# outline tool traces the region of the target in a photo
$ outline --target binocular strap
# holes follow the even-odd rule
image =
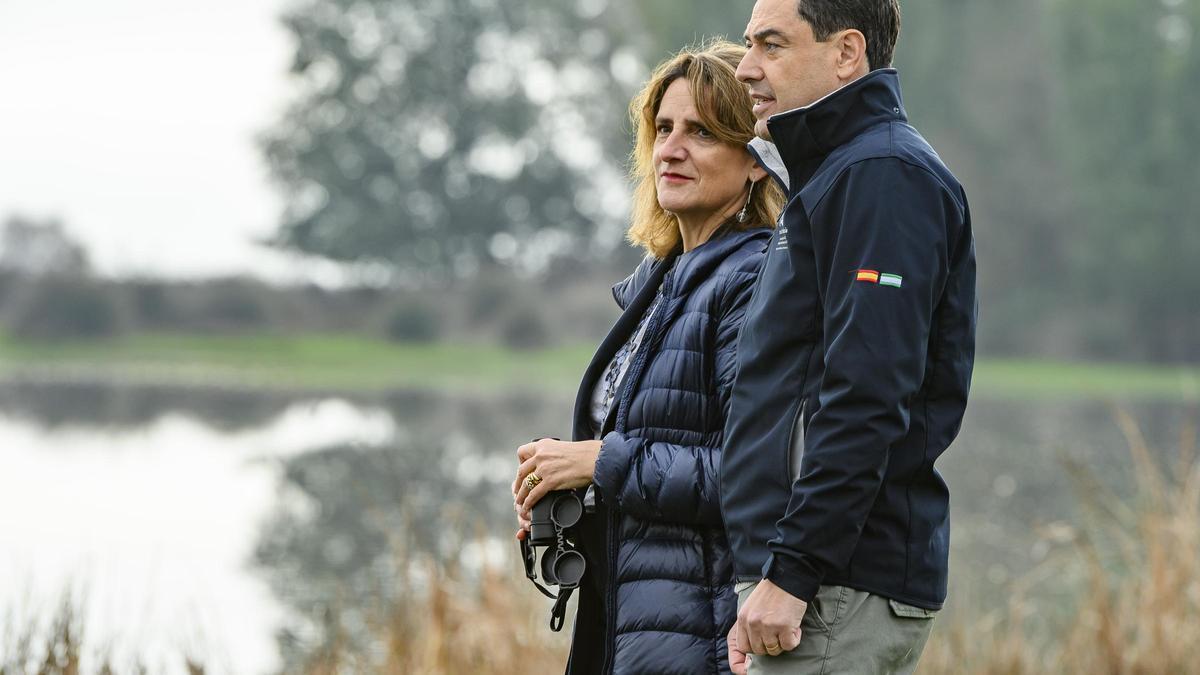
[[[553,632],[560,632],[565,621],[566,606],[575,586],[561,588],[557,594],[553,593],[543,585],[537,581],[532,570],[532,566],[527,564],[526,576],[541,593],[556,602],[552,607],[549,625]],[[520,540],[523,558],[529,561],[531,554],[536,555],[528,540]],[[555,553],[562,553],[565,549],[561,530],[558,534],[558,539]]]

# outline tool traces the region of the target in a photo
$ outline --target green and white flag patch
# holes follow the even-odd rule
[[[901,288],[903,279],[902,276],[894,274],[888,274],[880,274],[878,282],[879,285],[892,286],[892,287]]]

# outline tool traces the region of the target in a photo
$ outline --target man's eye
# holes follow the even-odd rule
[[[780,45],[770,42],[764,43],[764,50],[769,53],[774,51],[778,49]]]

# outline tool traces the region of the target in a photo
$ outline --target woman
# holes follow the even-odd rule
[[[736,365],[735,350],[740,323],[783,197],[746,149],[755,122],[748,93],[734,76],[744,48],[720,42],[684,51],[662,64],[630,107],[637,138],[632,158],[637,186],[629,239],[649,251],[647,259],[612,292],[624,312],[599,348],[583,378],[575,406],[573,443],[544,439],[518,448],[520,466],[513,487],[524,535],[532,505],[549,491],[594,486],[596,510],[583,521],[580,545],[587,557],[587,574],[581,587],[568,673],[728,673],[726,637],[736,613],[730,553],[723,529],[718,499],[721,442]]]

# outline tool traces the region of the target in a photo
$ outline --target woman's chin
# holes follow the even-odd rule
[[[673,199],[665,199],[659,198],[659,204],[662,209],[674,215],[678,215],[684,213],[691,213],[697,210],[700,206],[691,200]]]

